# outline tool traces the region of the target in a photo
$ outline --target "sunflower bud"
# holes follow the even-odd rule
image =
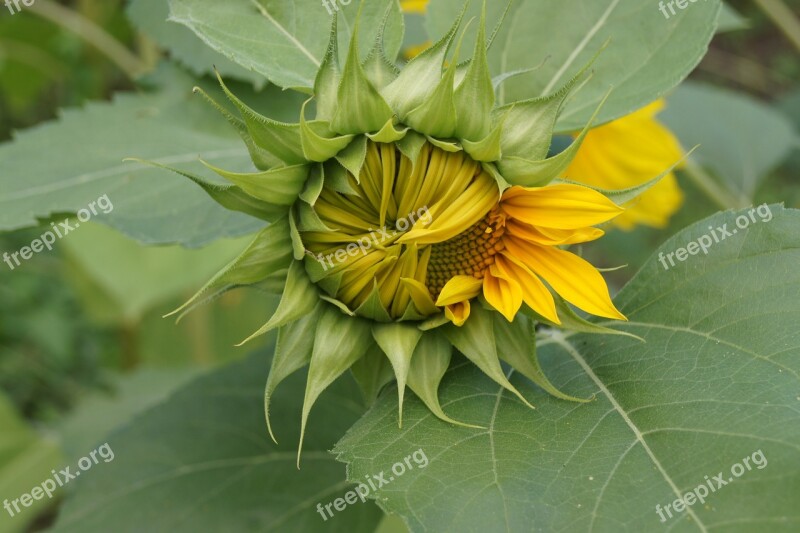
[[[310,408],[324,388],[349,368],[367,391],[377,391],[392,371],[398,383],[401,422],[404,388],[407,384],[440,419],[457,424],[441,410],[436,392],[455,348],[495,381],[528,403],[508,381],[500,365],[501,358],[553,395],[569,400],[546,380],[530,347],[535,321],[560,324],[564,315],[574,316],[563,300],[597,316],[624,319],[611,301],[603,278],[589,263],[560,247],[598,239],[604,232],[592,227],[616,217],[623,210],[598,191],[574,184],[549,184],[568,167],[591,124],[561,154],[546,158],[562,104],[586,70],[550,96],[498,106],[488,66],[485,7],[471,60],[459,64],[461,16],[441,39],[399,69],[383,48],[382,30],[366,59],[359,58],[356,22],[344,65],[339,64],[337,24],[334,16],[329,47],[312,88],[317,116],[307,119],[305,105],[299,123],[280,123],[258,114],[221,85],[241,116],[236,117],[217,106],[242,137],[259,172],[241,174],[210,167],[231,184],[221,187],[188,175],[222,205],[272,222],[240,257],[219,274],[181,310],[196,304],[202,294],[235,286],[283,284],[282,297],[275,314],[254,336],[278,328],[278,341],[266,393],[267,413],[271,394],[282,379],[308,363],[309,369],[302,426],[304,432]]]

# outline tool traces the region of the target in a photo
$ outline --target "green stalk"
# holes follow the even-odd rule
[[[92,21],[77,12],[57,4],[51,0],[37,0],[35,4],[29,8],[30,12],[55,24],[73,33],[94,47],[116,65],[133,81],[147,70],[146,66],[143,62],[103,29]]]
[[[785,35],[800,52],[800,21],[794,13],[786,6],[782,0],[755,0],[755,2],[760,8],[776,25]]]

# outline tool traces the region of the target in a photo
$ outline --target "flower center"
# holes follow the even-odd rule
[[[494,263],[494,256],[505,248],[502,239],[505,229],[504,218],[499,207],[495,207],[485,218],[461,234],[454,238],[431,247],[431,255],[428,270],[427,287],[435,300],[444,286],[449,280],[458,275],[469,275],[481,280],[486,269]]]

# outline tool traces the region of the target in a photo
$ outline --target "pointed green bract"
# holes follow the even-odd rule
[[[173,172],[189,179],[202,188],[211,198],[224,207],[231,210],[245,213],[257,218],[268,221],[275,220],[285,213],[285,208],[256,198],[242,190],[240,187],[232,185],[222,185],[209,182],[195,174],[155,162],[133,158],[129,158],[125,161],[134,161]]]
[[[274,355],[266,385],[264,399],[266,421],[269,433],[273,441],[278,444],[271,426],[269,412],[269,406],[272,395],[279,384],[288,376],[308,364],[311,358],[316,323],[319,318],[320,310],[319,304],[314,311],[306,316],[283,326],[279,330]]]
[[[491,162],[499,160],[502,155],[502,139],[504,126],[507,115],[503,115],[488,135],[480,141],[473,142],[463,138],[462,143],[465,152],[469,154],[472,159],[482,162]]]
[[[317,120],[332,121],[337,105],[338,89],[341,79],[339,64],[338,39],[338,12],[333,15],[330,35],[330,39],[326,53],[315,80],[314,93],[316,104],[316,116]]]
[[[408,115],[411,111],[424,104],[440,83],[442,76],[442,68],[444,64],[453,39],[463,17],[465,10],[463,11],[446,35],[439,41],[421,53],[410,61],[401,72],[397,78],[383,90],[384,96],[400,118],[401,122],[405,122]]]
[[[272,330],[297,320],[311,312],[318,303],[319,296],[316,288],[305,273],[303,263],[299,261],[293,261],[289,268],[285,288],[277,309],[269,321],[249,337],[240,343],[239,347],[251,340]]]
[[[518,315],[512,324],[499,315],[495,315],[493,322],[495,338],[500,358],[549,394],[557,398],[569,401],[586,402],[590,400],[577,398],[563,393],[553,385],[541,369],[536,353],[535,333],[532,321],[523,315]]]
[[[498,168],[501,173],[511,184],[530,187],[544,186],[563,174],[575,157],[605,101],[605,98],[600,104],[589,122],[568,148],[560,153],[550,158],[534,161],[514,156],[504,157],[498,164]]]
[[[491,130],[491,112],[495,102],[495,96],[488,62],[486,46],[486,6],[484,2],[478,35],[476,40],[474,52],[464,77],[455,91],[454,99],[456,109],[461,111],[457,114],[457,121],[456,136],[462,139],[466,146],[466,141],[478,142],[488,136]]]
[[[391,12],[391,4],[389,4],[372,48],[363,64],[364,70],[368,78],[379,91],[396,79],[400,71],[386,55],[385,51],[384,42],[385,31]]]
[[[266,170],[275,166],[280,166],[282,161],[266,150],[257,145],[253,139],[244,121],[240,118],[236,117],[199,87],[194,87],[193,92],[202,96],[205,100],[219,111],[237,131],[239,135],[245,143],[254,165],[261,170]]]
[[[363,357],[354,363],[350,370],[356,382],[359,386],[363,394],[367,407],[372,406],[376,400],[381,389],[392,381],[394,374],[390,362],[383,353],[377,346],[372,346]]]
[[[337,155],[336,160],[353,175],[357,182],[360,180],[360,175],[366,156],[367,139],[366,136],[359,136],[345,149]]]
[[[402,428],[403,397],[413,353],[422,335],[421,331],[413,325],[398,323],[392,324],[377,324],[372,327],[372,333],[373,337],[390,362],[394,371],[398,386],[399,415],[398,424]]]
[[[302,445],[309,413],[318,396],[336,379],[364,355],[372,344],[369,322],[358,318],[347,317],[333,307],[326,306],[319,319],[314,339],[314,345],[310,363],[302,413],[301,430],[297,462],[299,468]]]
[[[300,141],[300,124],[288,124],[272,120],[258,113],[248,106],[229,90],[219,74],[217,73],[218,80],[225,94],[238,109],[247,127],[249,133],[255,144],[262,149],[272,154],[288,165],[300,164],[306,161],[303,154],[302,145]]]
[[[235,259],[219,272],[191,298],[180,307],[166,316],[179,315],[179,319],[189,310],[193,308],[208,291],[215,290],[215,295],[234,287],[255,284],[277,272],[288,268],[292,259],[289,245],[290,241],[288,229],[289,225],[286,216],[260,231],[244,251]]]
[[[380,293],[376,283],[373,279],[373,288],[366,300],[355,311],[356,314],[379,322],[391,322],[392,319],[380,298]]]
[[[488,376],[504,388],[511,392],[529,407],[534,408],[508,380],[500,364],[493,328],[493,321],[492,314],[488,311],[483,309],[481,305],[476,303],[472,308],[467,322],[462,327],[448,326],[444,328],[445,334],[455,348],[482,370]]]
[[[408,374],[408,385],[417,396],[425,403],[428,408],[436,417],[445,422],[460,426],[481,429],[481,427],[460,422],[453,419],[446,415],[442,409],[438,397],[438,388],[449,366],[452,355],[452,346],[444,336],[438,332],[430,332],[420,338],[411,361]]]
[[[206,167],[237,186],[251,196],[260,200],[278,205],[289,206],[294,203],[304,186],[308,176],[310,167],[306,165],[295,165],[287,167],[282,167],[256,173],[234,173],[216,167],[204,161],[201,161]]]
[[[358,134],[380,130],[386,122],[392,118],[393,111],[366,75],[359,58],[358,43],[359,22],[357,21],[353,30],[349,50],[337,96],[337,108],[330,126],[336,131],[345,134]]]
[[[304,155],[308,160],[316,162],[324,162],[332,158],[342,150],[349,145],[355,135],[338,135],[331,130],[329,122],[319,121],[314,121],[310,122],[306,121],[304,116],[305,104],[301,113],[300,124],[301,142]]]

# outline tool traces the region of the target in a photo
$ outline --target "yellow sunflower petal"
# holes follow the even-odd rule
[[[492,265],[485,274],[483,281],[483,294],[489,304],[503,315],[509,322],[513,322],[515,316],[522,304],[523,298],[523,292],[519,283],[510,276],[499,269],[496,265]]]
[[[619,215],[624,210],[600,193],[587,187],[571,184],[558,184],[539,188],[512,187],[505,192],[501,202],[503,210],[509,215],[531,225],[560,229],[576,229],[603,223]]]
[[[483,283],[481,279],[477,279],[471,276],[462,275],[458,275],[449,280],[445,285],[440,293],[436,302],[436,306],[445,306],[468,300],[474,298],[480,293]]]
[[[532,242],[544,245],[556,245],[575,244],[587,242],[595,240],[604,235],[605,231],[592,227],[581,228],[574,230],[563,230],[551,228],[537,227],[532,226],[510,218],[506,225],[507,233]]]
[[[570,303],[589,313],[599,316],[616,319],[627,320],[615,307],[610,298],[607,286],[602,276],[591,264],[574,254],[552,247],[539,246],[513,237],[506,240],[507,251],[519,259],[534,272],[544,278],[555,291]]]
[[[447,319],[451,321],[454,325],[459,327],[463,325],[469,317],[471,308],[469,300],[465,300],[465,301],[445,306],[445,315]]]
[[[400,281],[404,288],[409,292],[411,299],[419,312],[425,315],[437,314],[438,310],[426,286],[422,283],[414,279],[408,278],[401,278]]]
[[[428,0],[401,0],[400,3],[402,11],[406,13],[413,13],[424,14],[426,11]]]
[[[498,269],[517,281],[522,290],[523,301],[534,311],[543,317],[556,324],[561,323],[557,313],[553,296],[540,279],[518,260],[509,254],[505,252],[495,260]]]

